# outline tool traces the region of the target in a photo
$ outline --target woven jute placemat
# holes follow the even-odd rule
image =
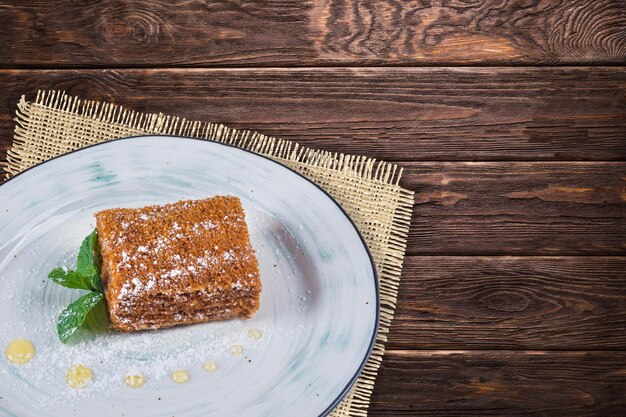
[[[381,309],[379,329],[374,349],[361,375],[349,393],[330,415],[334,417],[366,416],[377,373],[383,357],[387,336],[395,308],[401,270],[404,256],[414,194],[398,185],[403,171],[395,165],[360,156],[344,155],[305,148],[293,142],[278,139],[250,131],[232,129],[216,123],[193,121],[167,115],[139,113],[114,104],[82,100],[58,91],[40,91],[34,101],[27,101],[23,96],[18,105],[13,146],[9,151],[4,169],[9,177],[46,160],[79,148],[117,138],[141,135],[162,134],[194,137],[231,144],[271,158],[297,171],[322,187],[344,208],[362,233],[374,259],[379,277]]]

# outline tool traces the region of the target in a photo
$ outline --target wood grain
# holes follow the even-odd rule
[[[387,351],[374,390],[370,411],[371,416],[540,416],[621,416],[626,408],[626,352],[466,351]]]
[[[625,63],[626,57],[626,13],[622,0],[507,0],[495,2],[487,0],[461,1],[336,0],[257,2],[230,0],[206,2],[200,0],[156,1],[149,2],[112,0],[100,1],[25,0],[18,2],[1,1],[0,6],[0,45],[0,63],[3,67],[180,66],[393,65],[405,64],[416,65]]]
[[[396,311],[387,345],[387,349],[483,349],[626,350],[626,333],[620,329],[626,329],[626,257],[490,257],[410,256],[405,259]]]
[[[396,313],[368,416],[621,416],[626,408],[626,109],[626,5],[624,0],[327,0],[299,1],[106,0],[100,1],[26,0],[15,2],[0,0],[0,161],[4,160],[12,139],[16,104],[22,93],[32,98],[37,89],[59,89],[90,99],[112,101],[140,111],[164,113],[254,130],[317,148],[398,162],[406,168],[403,185],[416,191],[413,219]],[[559,65],[555,67],[523,67],[519,65]]]
[[[406,162],[403,185],[416,192],[415,201],[407,252],[413,254],[500,255],[539,255],[626,254],[626,162],[409,162]]]
[[[396,161],[425,160],[626,160],[626,68],[584,68],[370,68],[264,69],[208,70],[203,69],[135,70],[0,70],[0,85],[4,88],[0,100],[0,144],[5,150],[11,140],[15,107],[20,95],[25,94],[32,99],[37,89],[60,89],[82,97],[124,104],[131,109],[178,115],[191,119],[220,122],[238,128],[249,128],[318,148]]]

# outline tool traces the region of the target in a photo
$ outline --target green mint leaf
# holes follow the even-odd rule
[[[90,290],[93,286],[93,276],[96,275],[96,270],[92,265],[92,270],[90,275],[85,275],[76,271],[70,270],[65,270],[59,267],[51,271],[48,276],[51,280],[60,285],[69,288]]]
[[[86,275],[90,275],[88,271],[92,268],[95,268],[94,257],[94,251],[96,243],[96,231],[95,229],[86,237],[85,237],[81,245],[77,259],[77,271]]]
[[[93,335],[98,334],[104,333],[110,330],[110,325],[109,318],[105,302],[101,302],[96,305],[88,314],[84,322],[81,327],[81,329],[85,329],[89,333]]]
[[[69,339],[81,325],[85,320],[89,312],[101,302],[103,301],[104,297],[102,293],[98,292],[90,292],[70,304],[59,316],[57,324],[57,330],[60,340],[65,344]]]
[[[77,259],[77,271],[82,274],[89,277],[91,285],[90,289],[101,291],[102,289],[100,276],[99,265],[97,254],[97,233],[95,229],[86,237],[85,237],[81,245]]]
[[[91,278],[91,286],[93,290],[97,291],[102,292],[102,286],[101,281],[100,274],[96,272]]]
[[[97,291],[102,291],[100,276],[94,264],[89,266],[85,267],[83,272],[85,279],[89,284],[89,289]]]
[[[92,281],[93,288],[98,291],[102,292],[103,288],[102,289],[101,274],[102,259],[100,249],[97,238],[94,241],[94,263],[93,265],[97,273],[93,276]]]

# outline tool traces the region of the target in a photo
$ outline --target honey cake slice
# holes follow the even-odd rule
[[[261,285],[257,260],[251,246],[244,211],[240,199],[232,196],[217,196],[201,200],[186,200],[171,204],[146,206],[142,208],[116,208],[101,211],[95,214],[99,248],[102,260],[101,277],[111,324],[114,329],[127,332],[239,317],[250,318],[259,308]]]

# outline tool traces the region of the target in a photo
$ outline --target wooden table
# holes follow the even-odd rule
[[[4,160],[12,139],[13,117],[19,95],[52,88],[93,99],[112,101],[142,111],[161,112],[252,129],[326,150],[366,155],[395,162],[407,168],[403,184],[416,191],[414,214],[396,316],[372,401],[370,416],[435,415],[622,416],[626,414],[626,77],[626,3],[622,0],[459,0],[385,1],[381,0],[181,1],[88,1],[26,0],[0,3],[0,160]]]

